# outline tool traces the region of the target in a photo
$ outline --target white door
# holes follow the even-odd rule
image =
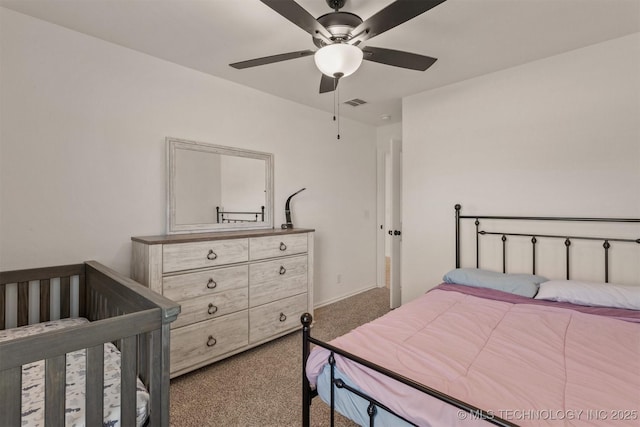
[[[401,305],[400,264],[400,250],[401,234],[397,233],[401,231],[400,225],[401,187],[401,140],[390,140],[378,145],[377,186],[378,190],[377,217],[378,230],[377,247],[377,282],[379,287],[388,287],[390,294],[390,308],[396,308]]]
[[[401,305],[401,279],[400,275],[402,230],[401,221],[401,140],[392,140],[390,146],[390,161],[386,163],[389,165],[390,193],[388,194],[390,217],[389,223],[387,225],[387,234],[390,240],[390,306],[393,310]]]

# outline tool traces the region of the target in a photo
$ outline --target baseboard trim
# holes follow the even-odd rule
[[[348,298],[367,291],[381,287],[375,284],[352,292],[329,300],[314,304],[314,310]]]

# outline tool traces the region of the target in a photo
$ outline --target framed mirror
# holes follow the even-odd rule
[[[166,137],[167,147],[167,234],[219,231],[228,230],[273,228],[273,154]]]

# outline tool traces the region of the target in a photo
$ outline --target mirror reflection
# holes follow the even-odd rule
[[[273,159],[271,154],[182,140],[168,139],[169,179],[168,194],[169,206],[168,233],[256,228],[272,228],[271,206],[272,188],[272,167]]]

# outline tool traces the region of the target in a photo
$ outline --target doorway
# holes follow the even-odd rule
[[[401,304],[401,290],[400,269],[401,247],[401,169],[402,165],[401,156],[401,140],[393,139],[378,145],[378,160],[377,177],[378,199],[378,208],[377,269],[377,275],[378,287],[386,286],[390,293],[390,308],[398,308]]]

